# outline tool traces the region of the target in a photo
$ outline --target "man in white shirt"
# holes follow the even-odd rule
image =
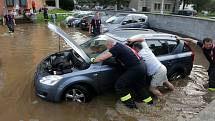
[[[128,43],[129,42],[135,43],[133,45],[133,49],[137,52],[138,52],[139,55],[145,63],[147,67],[147,72],[149,76],[152,76],[151,84],[149,89],[156,97],[160,98],[164,95],[159,91],[158,86],[163,86],[163,84],[169,88],[169,89],[173,91],[174,90],[174,86],[168,81],[167,74],[167,70],[165,66],[161,63],[153,53],[144,40],[144,38],[136,38],[134,39],[128,39]]]

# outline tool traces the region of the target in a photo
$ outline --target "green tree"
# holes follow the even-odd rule
[[[207,10],[211,10],[209,9],[214,8],[214,6],[210,6],[214,3],[214,0],[193,0],[194,8],[195,9],[198,11]]]
[[[74,8],[74,1],[72,0],[59,0],[60,9],[61,8],[67,10],[73,10]]]

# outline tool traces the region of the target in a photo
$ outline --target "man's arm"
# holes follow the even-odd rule
[[[107,53],[102,54],[99,56],[93,59],[92,62],[94,63],[103,61],[113,56],[112,55],[110,52],[105,52]]]
[[[6,25],[6,18],[4,16],[3,21],[3,25]]]
[[[16,25],[15,18],[13,18],[13,22],[15,26]]]
[[[189,43],[191,42],[192,43],[197,44],[198,41],[190,38],[183,38],[176,36],[176,39],[183,40]]]
[[[90,23],[89,28],[89,34],[91,34],[91,30],[92,26]]]
[[[102,35],[103,31],[102,28],[103,30],[102,26],[101,19],[100,22],[100,32]]]

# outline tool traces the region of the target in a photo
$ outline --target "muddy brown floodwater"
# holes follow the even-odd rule
[[[196,56],[193,69],[191,75],[184,79],[173,82],[176,87],[174,92],[164,91],[165,95],[163,100],[159,102],[156,99],[154,105],[138,104],[139,110],[129,110],[121,104],[113,93],[104,94],[96,97],[89,103],[85,104],[69,103],[65,102],[57,103],[48,102],[41,99],[35,95],[33,83],[33,78],[36,66],[41,60],[49,54],[58,51],[58,36],[52,33],[45,24],[38,25],[30,24],[26,24],[24,25],[16,25],[15,34],[11,35],[7,33],[6,27],[0,26],[0,121],[159,121],[171,121],[180,120],[182,121],[191,119],[201,111],[215,96],[207,91],[204,86],[207,82],[207,62],[204,58],[200,49],[194,47]],[[82,43],[88,39],[87,33],[74,28],[64,28],[65,31],[70,34],[72,38],[76,40],[78,43]]]

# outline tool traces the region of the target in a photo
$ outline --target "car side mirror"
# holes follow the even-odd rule
[[[123,21],[122,24],[122,25],[126,25],[127,23],[127,21]]]

